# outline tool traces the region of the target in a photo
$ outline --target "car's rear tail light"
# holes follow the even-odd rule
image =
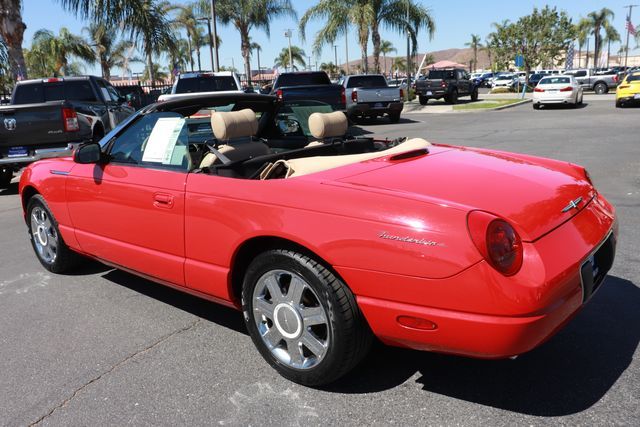
[[[277,99],[280,101],[284,100],[283,99],[283,91],[280,89],[279,88],[276,92]]]
[[[534,87],[534,92],[544,92],[545,90],[541,88],[536,87],[535,89]]]
[[[353,90],[351,94],[351,98],[352,102],[356,103],[358,102],[358,98],[357,91],[355,90]]]
[[[441,87],[447,87],[447,82],[445,81],[441,81]]]
[[[617,83],[619,79],[618,76],[619,75],[613,75],[613,78],[612,79],[614,83]]]
[[[560,92],[569,92],[573,90],[574,89],[570,86],[560,89]]]
[[[63,80],[59,78],[58,78],[46,78],[42,80],[44,84],[45,83],[50,83],[59,82]]]
[[[468,228],[470,236],[474,244],[482,255],[492,267],[505,276],[510,276],[516,274],[520,269],[522,265],[523,255],[523,245],[520,237],[514,228],[506,221],[491,214],[481,211],[472,211],[468,217]]]
[[[345,91],[344,87],[341,87],[341,103],[342,105],[346,105],[346,98]]]
[[[71,132],[79,130],[79,124],[76,111],[72,108],[66,107],[62,109],[62,114],[64,129],[65,132]]]

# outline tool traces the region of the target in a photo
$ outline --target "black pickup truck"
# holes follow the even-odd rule
[[[126,105],[125,100],[106,80],[92,76],[66,78],[50,78],[22,81],[17,84],[12,94],[11,104],[0,106],[0,189],[9,185],[14,172],[29,163],[44,158],[70,155],[74,147],[83,142],[92,140],[97,141],[135,111]]]
[[[298,100],[311,101],[316,101],[330,105],[334,111],[344,111],[346,107],[345,89],[342,85],[332,84],[328,76],[325,72],[320,71],[318,72],[293,72],[280,74],[276,79],[270,93],[276,95],[280,100],[287,101],[294,101]]]
[[[478,86],[470,79],[470,75],[464,69],[454,68],[443,68],[441,69],[430,69],[426,78],[417,80],[415,90],[421,105],[426,105],[429,99],[437,99],[444,98],[447,103],[455,104],[460,96],[470,96],[472,101],[478,100]]]

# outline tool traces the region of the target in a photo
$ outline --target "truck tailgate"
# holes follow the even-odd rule
[[[307,85],[305,86],[292,86],[276,88],[276,93],[282,90],[282,99],[286,101],[295,100],[310,100],[317,101],[331,105],[336,110],[343,110],[345,107],[342,98],[343,88],[339,85]]]
[[[394,102],[400,101],[400,88],[394,88],[382,87],[380,88],[358,88],[353,90],[357,90],[357,97],[358,103],[383,103]]]
[[[65,132],[63,123],[62,110],[65,105],[65,101],[54,101],[40,104],[34,104],[12,105],[0,107],[0,153],[3,157],[24,155],[33,148],[37,146],[39,148],[51,146],[64,145],[68,143],[89,139],[91,130],[88,124],[82,123],[85,119],[79,115],[80,131]]]

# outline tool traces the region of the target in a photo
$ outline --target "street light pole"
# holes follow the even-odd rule
[[[411,77],[410,73],[411,65],[410,60],[411,62],[410,53],[410,34],[408,24],[409,26],[409,6],[407,3],[407,30],[406,28],[407,34],[407,42],[406,65],[407,84],[406,97],[406,101],[409,102],[409,93],[411,86]]]
[[[215,63],[212,58],[214,71],[217,72],[219,71],[219,61],[217,41],[216,13],[215,4],[215,0],[210,0],[211,18],[213,29],[212,42],[213,40],[213,49],[215,52]]]
[[[338,69],[338,65],[337,52],[337,45],[333,45],[334,49],[335,62],[335,66],[337,70]]]
[[[291,71],[293,71],[292,53],[291,44],[292,31],[293,30],[289,29],[285,32],[285,37],[289,38],[288,39],[289,55],[289,66],[291,67]]]

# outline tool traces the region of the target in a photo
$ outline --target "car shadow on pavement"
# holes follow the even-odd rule
[[[542,106],[541,110],[577,110],[586,108],[589,104],[585,102],[581,103],[583,104],[574,105],[570,104],[546,104]]]
[[[363,118],[359,118],[353,122],[355,126],[360,125],[368,125],[366,126],[375,125],[395,125],[405,123],[418,123],[417,121],[404,117],[400,118],[399,122],[395,123],[391,122],[387,117],[377,118],[368,118],[370,117]]]
[[[0,189],[0,196],[3,196],[14,195],[18,194],[18,182],[15,182],[10,184],[7,188]]]
[[[118,269],[114,269],[101,276],[105,279],[117,284],[128,288],[134,291],[214,323],[232,330],[248,335],[242,316],[241,312],[233,309],[186,293],[145,279]]]
[[[421,384],[422,390],[501,409],[536,416],[562,416],[580,412],[597,403],[616,382],[630,364],[640,339],[640,289],[633,282],[609,275],[603,286],[581,313],[563,330],[542,346],[514,360],[481,360],[393,348],[377,345],[356,371],[325,389],[340,393],[369,393],[389,389],[400,385],[407,386],[411,377],[418,376],[415,382]]]

